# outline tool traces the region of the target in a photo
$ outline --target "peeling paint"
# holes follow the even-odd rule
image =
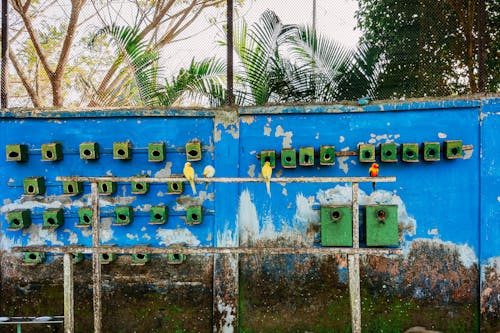
[[[184,244],[188,246],[197,246],[201,243],[196,237],[189,229],[185,228],[169,229],[160,228],[157,229],[155,238],[159,240],[159,244],[167,246],[178,244]]]
[[[464,155],[463,154],[463,159],[466,160],[471,158],[473,154],[474,150],[474,148],[471,149],[467,150],[465,150],[463,151]]]
[[[27,230],[28,238],[27,245],[64,245],[63,241],[57,239],[58,234],[55,230],[49,229],[43,229],[43,226],[40,224],[32,224]]]
[[[113,220],[112,218],[104,217],[105,218],[101,218],[101,222],[100,227],[101,225],[100,232],[100,237],[102,242],[105,243],[110,241],[114,239],[114,231],[111,227]]]
[[[156,172],[154,176],[156,178],[163,178],[170,177],[172,173],[171,172],[172,162],[168,161],[163,168]]]
[[[173,210],[178,211],[185,211],[188,207],[197,206],[203,205],[203,204],[206,200],[213,201],[215,197],[213,192],[201,191],[199,191],[197,196],[195,197],[187,195],[178,196],[176,200],[176,204],[173,208]]]
[[[67,233],[68,233],[68,240],[69,244],[78,244],[78,235],[76,233],[69,229],[64,229],[64,232]]]
[[[439,234],[438,229],[436,228],[432,229],[431,229],[427,231],[428,236],[429,235],[433,235],[438,236]]]
[[[282,136],[283,138],[282,144],[282,148],[291,148],[292,143],[292,139],[293,133],[292,131],[285,132],[282,126],[280,125],[279,124],[276,128],[275,133],[275,137],[279,137]]]
[[[271,134],[272,129],[269,124],[267,124],[264,126],[263,135],[266,136],[270,136]]]
[[[371,132],[370,137],[371,137],[368,142],[369,143],[373,144],[380,143],[392,143],[401,136],[399,135],[401,134],[381,134],[379,135],[372,133]]]
[[[253,123],[254,123],[255,119],[255,117],[253,116],[241,116],[240,118],[241,122],[246,124],[249,125]]]
[[[253,164],[249,166],[247,173],[249,176],[250,177],[254,178],[255,176],[255,172],[256,166],[257,165]]]
[[[338,156],[337,159],[339,166],[340,169],[347,175],[349,171],[349,168],[346,162],[349,160],[349,156]],[[349,151],[349,147],[347,147],[340,150],[344,152]]]
[[[249,191],[247,190],[242,191],[239,199],[239,203],[237,220],[239,240],[242,245],[248,245],[251,240],[255,238],[259,233],[259,223],[256,206],[253,202]]]
[[[284,187],[282,190],[282,194],[283,196],[287,196],[288,194],[288,192],[286,188]]]
[[[233,233],[233,230],[230,229],[228,224],[226,224],[222,233],[219,229],[219,231],[217,231],[217,246],[224,247],[237,247],[238,245],[238,237],[237,233]]]
[[[445,133],[439,132],[438,134],[438,138],[443,139],[447,138],[447,134]]]
[[[136,234],[126,233],[126,237],[131,240],[137,240],[138,242],[139,238],[138,234]]]
[[[345,140],[344,136],[340,136],[339,139],[339,143],[343,143]]]
[[[222,300],[220,296],[218,294],[218,298],[217,309],[219,313],[221,313],[224,319],[224,323],[222,327],[220,327],[221,331],[219,332],[228,333],[232,333],[234,332],[234,328],[233,323],[236,319],[236,309],[230,304],[225,304]]]

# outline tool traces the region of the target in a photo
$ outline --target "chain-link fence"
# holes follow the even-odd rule
[[[50,1],[2,0],[2,68],[2,107],[74,107],[195,106],[212,107],[226,104],[230,95],[237,105],[261,105],[273,103],[329,103],[348,100],[365,102],[370,99],[401,99],[419,97],[461,95],[482,92],[500,92],[500,2],[493,0],[392,1],[386,0],[272,0],[168,0],[151,1],[129,0],[56,0]],[[228,43],[227,17],[232,21],[232,42]]]

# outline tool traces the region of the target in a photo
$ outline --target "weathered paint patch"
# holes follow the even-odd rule
[[[201,243],[196,237],[189,229],[185,228],[170,229],[158,228],[156,232],[155,238],[159,240],[159,244],[162,245],[168,246],[176,244],[184,244],[188,246],[197,246]]]
[[[164,168],[161,169],[155,173],[154,177],[157,178],[161,178],[170,177],[172,173],[171,172],[172,162],[168,161],[167,163],[166,161]]]
[[[339,143],[343,143],[345,141],[345,137],[344,136],[340,136],[339,139]]]
[[[463,155],[464,153],[463,158],[465,160],[470,159],[472,157],[474,150],[474,148],[466,150],[464,150]]]
[[[102,242],[105,243],[110,241],[114,239],[114,231],[112,227],[111,227],[113,220],[113,218],[109,217],[103,217],[105,218],[101,218],[101,222],[100,237]],[[91,234],[90,230],[87,231]]]
[[[76,233],[69,229],[64,229],[64,231],[63,232],[68,234],[68,240],[69,244],[78,244],[78,235]]]
[[[400,134],[382,134],[376,135],[378,134],[371,133],[370,136],[368,143],[373,144],[381,142],[384,143],[391,143],[398,139],[400,136]]]
[[[253,116],[241,116],[240,118],[241,122],[246,124],[249,125],[251,124],[255,121],[255,117]]]
[[[217,309],[218,311],[224,319],[224,321],[223,326],[219,328],[219,332],[226,333],[232,333],[234,332],[234,328],[233,323],[236,319],[236,309],[233,305],[224,303],[220,296],[217,296]]]
[[[185,195],[177,197],[176,201],[176,205],[173,208],[173,210],[178,211],[184,211],[189,207],[201,205],[207,200],[209,201],[213,201],[215,197],[214,193],[212,192],[203,191],[199,191],[197,196],[194,197],[192,196]]]
[[[272,127],[271,129],[270,124],[266,124],[264,127],[263,131],[263,135],[265,136],[269,136],[271,135]]]
[[[219,229],[217,232],[217,245],[221,247],[237,247],[238,245],[238,234],[234,233],[232,229],[230,229],[228,224],[226,224],[222,233]]]
[[[247,173],[249,176],[250,177],[255,177],[255,173],[256,165],[254,164],[251,165],[250,164],[247,172]]]
[[[278,125],[276,128],[275,133],[275,137],[283,137],[282,146],[282,148],[291,148],[292,146],[292,140],[293,132],[291,131],[287,131],[286,133],[281,125]]]
[[[496,321],[500,327],[500,257],[489,258],[482,266],[481,275],[481,312],[487,321]]]
[[[447,134],[445,133],[439,132],[438,134],[438,138],[443,139],[447,138]]]
[[[349,167],[347,163],[345,163],[349,160],[349,156],[339,156],[341,157],[337,157],[338,164],[340,169],[347,175],[349,171]],[[345,152],[350,150],[349,147],[348,147],[341,149],[341,151]]]
[[[240,196],[239,201],[237,221],[238,229],[239,240],[241,245],[247,245],[258,235],[259,231],[259,221],[256,207],[252,200],[249,190],[243,190]]]
[[[48,229],[43,229],[41,224],[33,224],[27,229],[28,239],[27,245],[61,245],[59,246],[65,245],[63,241],[57,239],[57,234],[54,230]]]

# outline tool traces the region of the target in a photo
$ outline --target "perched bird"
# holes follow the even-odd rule
[[[206,165],[203,171],[203,176],[206,178],[210,178],[214,177],[215,173],[215,168],[213,166],[209,165]],[[208,187],[209,183],[207,181],[206,183],[206,189],[208,189]]]
[[[190,183],[192,190],[193,194],[196,194],[196,190],[194,180],[195,175],[194,170],[191,166],[191,164],[190,162],[186,162],[184,166],[183,172],[184,176]]]
[[[272,173],[272,169],[269,161],[267,161],[264,164],[263,168],[262,166],[262,175],[266,183],[266,187],[268,195],[271,196],[270,187],[270,180]]]
[[[373,163],[369,169],[369,173],[370,177],[377,177],[379,172],[379,165],[377,163]],[[376,183],[374,181],[372,184],[373,189],[374,191],[376,187]]]

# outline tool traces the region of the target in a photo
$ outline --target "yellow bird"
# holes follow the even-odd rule
[[[184,166],[183,172],[184,176],[190,183],[192,190],[193,194],[196,194],[196,190],[194,181],[195,175],[194,170],[191,166],[191,164],[190,162],[186,162]]]
[[[203,171],[203,176],[206,178],[210,178],[214,177],[215,173],[215,168],[213,166],[209,165],[206,165]],[[208,189],[208,187],[209,183],[207,181],[206,183],[206,189]]]
[[[261,171],[262,173],[262,175],[266,183],[266,187],[268,195],[271,196],[270,185],[270,181],[272,174],[272,169],[269,161],[266,161],[263,166]]]

